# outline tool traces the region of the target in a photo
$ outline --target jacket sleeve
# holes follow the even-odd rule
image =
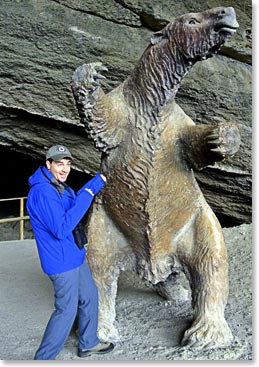
[[[99,172],[90,180],[79,190],[77,194],[79,195],[83,190],[85,190],[89,192],[88,190],[94,194],[92,195],[95,195],[104,187],[106,180],[104,176]]]
[[[34,224],[43,228],[57,238],[62,239],[67,237],[78,223],[89,208],[93,200],[93,196],[87,191],[83,190],[74,198],[74,202],[71,208],[65,211],[60,195],[56,189],[50,185],[41,185],[29,194],[27,202],[27,207],[31,220]]]

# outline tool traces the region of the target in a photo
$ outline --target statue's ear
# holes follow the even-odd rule
[[[161,40],[166,38],[166,36],[164,32],[162,31],[164,30],[156,32],[151,36],[150,40],[152,45],[153,44],[154,45],[160,42]]]

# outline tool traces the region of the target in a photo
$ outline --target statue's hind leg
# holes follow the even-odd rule
[[[104,210],[101,204],[96,203],[90,218],[88,229],[88,249],[87,258],[99,292],[99,305],[98,336],[103,341],[116,341],[119,337],[117,330],[114,324],[116,315],[115,309],[115,305],[117,290],[117,282],[121,270],[132,270],[134,266],[134,256],[131,249],[122,235],[115,226]]]
[[[191,247],[185,253],[183,260],[187,265],[192,293],[192,300],[194,311],[194,320],[192,325],[185,333],[182,342],[183,345],[190,345],[196,348],[207,348],[220,347],[229,345],[232,339],[232,334],[228,326],[224,316],[224,312],[227,301],[228,293],[228,263],[227,254],[222,229],[215,215],[209,206],[206,206],[196,220],[195,227],[192,228],[194,241]]]

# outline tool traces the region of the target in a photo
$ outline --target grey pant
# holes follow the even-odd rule
[[[76,315],[78,315],[79,329],[79,342],[78,347],[81,349],[88,349],[98,344],[99,340],[97,336],[98,318],[98,291],[88,265],[85,261],[80,267],[67,272],[53,275],[49,275],[54,288],[55,302],[55,309],[47,325],[43,338],[34,358],[36,360],[54,360],[63,347],[73,325]]]

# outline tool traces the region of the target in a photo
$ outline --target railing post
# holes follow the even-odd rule
[[[20,240],[23,240],[24,238],[24,221],[25,220],[21,219],[19,225],[19,236]],[[22,196],[20,199],[20,217],[24,217],[24,199]]]

